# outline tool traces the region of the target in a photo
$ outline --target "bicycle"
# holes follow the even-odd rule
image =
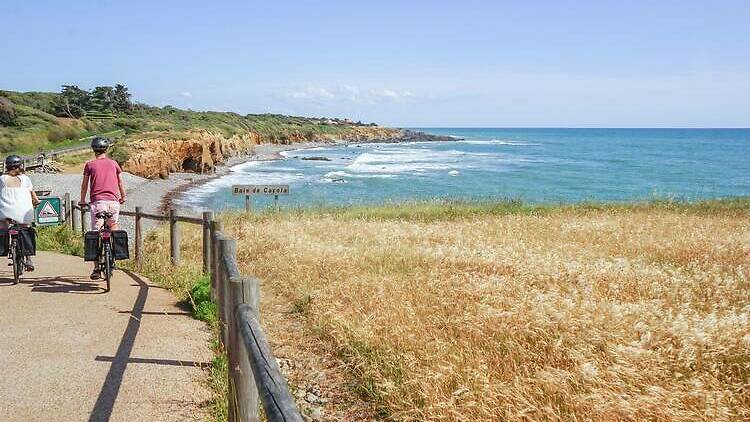
[[[8,225],[9,239],[8,258],[10,262],[9,265],[13,267],[14,284],[18,284],[25,269],[23,243],[19,239],[20,232],[23,226],[17,222],[11,219],[5,219]]]
[[[103,224],[99,231],[99,239],[98,254],[96,260],[98,269],[102,274],[106,282],[106,292],[110,292],[112,275],[115,268],[115,262],[113,253],[112,236],[112,231],[108,221],[112,218],[113,214],[106,211],[100,211],[95,214],[96,220],[103,220]]]

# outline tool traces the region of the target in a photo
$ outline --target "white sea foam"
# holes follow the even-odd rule
[[[390,151],[378,153],[365,153],[356,158],[357,159],[345,168],[351,173],[383,173],[387,174],[411,172],[423,172],[429,170],[439,170],[451,168],[451,164],[455,162],[455,157],[437,153],[417,150],[416,152],[412,153]]]
[[[285,157],[296,156],[304,155],[306,152],[315,151],[317,152],[322,151],[333,151],[332,147],[318,146],[320,147],[315,147],[280,151],[279,154]]]
[[[324,174],[324,179],[356,178],[364,179],[369,178],[394,178],[399,176],[395,174],[386,174],[382,173],[374,174],[356,174],[344,171],[335,171]]]
[[[230,173],[231,172],[237,172],[242,171],[246,169],[254,167],[258,167],[264,164],[268,164],[269,162],[270,161],[256,160],[252,160],[246,162],[235,165],[229,168]]]
[[[457,142],[465,144],[480,145],[496,145],[519,146],[538,146],[541,144],[532,143],[528,143],[516,141],[512,141],[496,139],[489,140],[462,140]]]
[[[407,173],[418,174],[432,171],[449,170],[459,168],[470,168],[476,165],[477,160],[484,160],[488,157],[497,155],[492,153],[474,153],[455,150],[442,151],[420,148],[398,147],[376,149],[359,155],[351,164],[346,167],[346,171],[356,174],[370,174],[374,173],[391,174]]]
[[[266,168],[262,168],[258,169],[259,168],[253,166],[242,169],[235,173],[247,173],[256,172],[260,170],[262,172],[297,172],[301,171],[297,168],[291,167],[276,166],[270,166]],[[278,164],[279,162],[273,163]]]

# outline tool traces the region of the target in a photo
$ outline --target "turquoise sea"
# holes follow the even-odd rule
[[[750,195],[750,129],[550,129],[419,128],[425,132],[453,137],[451,142],[421,142],[386,144],[366,144],[317,148],[284,152],[285,160],[250,162],[233,167],[231,173],[186,192],[178,201],[182,206],[209,209],[242,208],[245,198],[231,195],[230,186],[234,184],[290,184],[290,195],[281,197],[280,206],[333,205],[392,202],[441,198],[477,200],[515,198],[531,203],[572,203],[589,200],[604,201],[632,201],[666,197],[690,200]],[[255,206],[265,206],[273,201],[265,197],[254,200]],[[302,160],[302,158],[323,157],[331,161]]]

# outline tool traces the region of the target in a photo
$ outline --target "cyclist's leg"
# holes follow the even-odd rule
[[[110,225],[111,230],[120,230],[119,221],[120,206],[119,202],[115,201],[107,201],[107,211],[113,215],[108,221],[109,227]]]
[[[91,230],[96,231],[100,230],[103,225],[103,220],[96,218],[96,214],[101,211],[107,211],[106,204],[105,206],[106,201],[94,201],[89,204],[91,223]],[[98,261],[93,261],[93,269],[90,277],[92,280],[101,279],[101,272]]]
[[[24,255],[22,261],[26,271],[31,273],[35,268],[32,259],[30,255]],[[22,250],[26,246],[24,235],[21,233],[19,233],[19,238],[18,240],[22,246]],[[22,227],[27,229],[30,225],[28,224],[23,224]]]
[[[96,214],[101,211],[107,211],[108,209],[106,203],[109,201],[94,201],[89,204],[91,223],[91,230],[96,231],[100,230],[103,225],[103,220],[96,218]]]
[[[27,272],[33,272],[35,269],[35,267],[33,262],[31,256],[25,256],[24,259],[24,265]]]
[[[107,207],[109,212],[112,216],[108,221],[111,230],[120,230],[119,222],[120,204],[118,201],[108,201]],[[111,262],[113,271],[116,267],[116,264],[114,260]],[[113,253],[113,251],[110,252]]]

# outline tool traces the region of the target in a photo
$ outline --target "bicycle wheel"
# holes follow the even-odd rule
[[[113,271],[112,258],[111,244],[108,242],[104,242],[104,257],[103,269],[106,282],[106,291],[108,292],[110,291],[112,272]]]
[[[16,239],[11,242],[11,249],[12,257],[14,280],[14,284],[18,284],[21,276],[23,272],[23,258],[20,253],[20,249]]]

